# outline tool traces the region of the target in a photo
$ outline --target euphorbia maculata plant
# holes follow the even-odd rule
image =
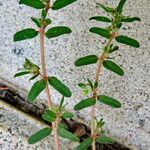
[[[101,103],[108,105],[114,108],[119,108],[121,107],[121,103],[117,100],[113,98],[103,94],[99,92],[98,87],[100,86],[99,79],[100,74],[103,67],[115,73],[120,76],[124,76],[124,72],[122,68],[113,61],[110,57],[111,54],[116,52],[119,48],[114,41],[131,46],[137,48],[141,47],[138,41],[125,35],[125,36],[120,33],[119,31],[121,28],[123,23],[130,23],[136,21],[140,21],[139,17],[134,17],[126,16],[122,13],[124,4],[125,4],[126,0],[121,0],[116,8],[111,7],[98,3],[96,4],[111,16],[111,19],[110,17],[100,16],[95,16],[90,18],[90,20],[101,21],[109,24],[108,25],[108,26],[104,28],[97,27],[93,27],[89,30],[90,32],[98,35],[103,37],[107,39],[107,41],[101,52],[99,56],[94,55],[94,54],[83,57],[75,61],[75,65],[78,67],[93,64],[97,64],[96,74],[94,80],[91,80],[87,79],[87,83],[81,83],[77,84],[83,89],[84,95],[92,95],[91,97],[83,99],[79,103],[75,105],[74,109],[76,110],[80,110],[88,107],[92,107],[91,114],[91,135],[80,144],[77,148],[77,150],[83,150],[87,149],[91,144],[92,146],[92,150],[96,150],[96,146],[95,144],[96,142],[106,144],[106,143],[110,144],[114,142],[115,141],[111,138],[104,135],[104,131],[102,129],[104,123],[103,119],[98,120],[95,116],[95,111],[96,107],[95,104],[100,102]]]
[[[65,26],[58,26],[47,29],[49,25],[51,25],[52,20],[48,16],[48,10],[57,10],[62,8],[76,1],[77,0],[57,0],[53,3],[49,0],[20,0],[18,4],[23,4],[39,10],[41,11],[41,15],[39,18],[33,17],[30,18],[36,24],[36,29],[30,28],[24,29],[18,32],[14,36],[14,42],[30,39],[35,37],[39,35],[40,39],[40,48],[41,68],[26,58],[22,68],[17,71],[19,72],[14,75],[17,77],[30,74],[31,76],[30,80],[38,79],[33,85],[30,90],[28,96],[28,101],[34,103],[36,98],[44,89],[47,97],[47,107],[42,117],[45,121],[49,122],[49,126],[42,129],[32,135],[28,140],[29,144],[33,144],[41,140],[51,134],[52,130],[54,137],[55,149],[58,150],[60,149],[59,140],[59,136],[67,139],[73,141],[79,142],[80,140],[76,135],[68,131],[68,129],[63,122],[62,119],[69,119],[75,116],[71,113],[66,111],[65,108],[66,105],[64,101],[64,97],[71,97],[71,92],[69,88],[56,77],[47,75],[46,67],[45,52],[45,36],[49,39],[57,37],[62,35],[71,33],[71,29]],[[79,86],[83,89],[84,95],[92,95],[91,97],[83,99],[79,103],[75,105],[74,109],[79,111],[87,107],[92,107],[91,114],[91,133],[75,150],[83,150],[87,149],[92,144],[92,150],[96,150],[95,142],[106,144],[110,144],[114,142],[113,139],[104,135],[104,131],[102,129],[104,123],[103,119],[98,120],[95,116],[95,111],[96,107],[95,105],[98,101],[114,108],[121,108],[121,103],[117,100],[113,98],[99,93],[98,87],[100,86],[99,79],[100,73],[103,66],[113,72],[123,77],[124,73],[122,68],[109,58],[110,55],[119,49],[119,46],[113,43],[114,39],[118,42],[138,48],[140,46],[138,42],[134,39],[120,34],[118,30],[122,27],[122,23],[128,23],[141,20],[137,17],[132,17],[123,15],[122,11],[126,0],[121,0],[116,8],[110,7],[98,3],[96,4],[108,13],[113,16],[110,18],[102,16],[95,16],[90,18],[90,20],[102,21],[109,24],[106,28],[94,27],[91,28],[90,31],[91,32],[104,37],[108,40],[102,50],[99,56],[93,54],[78,59],[75,63],[77,67],[92,64],[97,64],[96,76],[94,82],[87,78],[87,83],[79,83]],[[49,86],[53,87],[56,90],[63,96],[58,107],[55,107],[52,100]]]
[[[46,67],[45,52],[45,42],[44,40],[46,36],[49,39],[51,39],[62,35],[71,33],[71,29],[65,26],[57,26],[49,28],[47,27],[51,24],[52,20],[48,17],[48,13],[50,9],[55,11],[60,9],[76,1],[77,0],[57,0],[53,3],[49,0],[20,0],[18,4],[23,4],[30,7],[40,10],[41,14],[39,18],[33,17],[31,17],[31,20],[35,23],[36,27],[37,28],[30,28],[24,29],[18,32],[14,35],[14,42],[30,39],[35,37],[39,35],[40,40],[39,42],[40,48],[41,68],[37,65],[33,63],[28,59],[26,58],[24,64],[22,68],[17,71],[19,72],[15,74],[15,77],[17,77],[30,74],[31,76],[30,80],[35,80],[35,79],[39,80],[35,82],[31,88],[28,95],[28,101],[33,103],[36,99],[39,94],[40,94],[44,89],[47,97],[47,108],[42,116],[42,118],[50,124],[49,126],[42,129],[37,132],[31,136],[28,140],[29,144],[33,144],[41,140],[51,134],[52,130],[53,131],[54,137],[54,143],[56,150],[60,150],[59,139],[58,135],[59,136],[70,140],[79,142],[79,138],[75,135],[68,131],[68,130],[64,124],[62,123],[62,119],[72,118],[74,115],[71,113],[66,111],[65,108],[66,104],[64,102],[64,97],[71,97],[71,92],[69,88],[56,77],[47,75]],[[53,87],[56,90],[62,95],[62,98],[58,107],[54,107],[50,91],[49,86]]]

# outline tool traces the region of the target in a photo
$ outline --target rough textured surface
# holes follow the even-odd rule
[[[121,50],[114,54],[115,61],[122,65],[125,71],[125,76],[121,78],[109,71],[103,70],[101,78],[101,92],[109,95],[121,100],[123,104],[123,108],[116,110],[112,109],[104,105],[97,106],[97,116],[103,116],[106,122],[105,128],[109,134],[113,135],[119,141],[128,145],[131,145],[132,149],[150,150],[150,110],[149,112],[150,104],[149,100],[150,92],[150,62],[149,39],[150,41],[149,32],[150,21],[148,17],[149,13],[150,4],[149,0],[128,0],[125,9],[125,15],[130,13],[133,17],[138,15],[142,20],[142,23],[137,22],[132,24],[128,24],[121,32],[136,38],[140,41],[141,46],[138,50],[127,46],[121,45]],[[95,9],[96,0],[90,1],[84,0],[80,0],[74,4],[59,11],[50,12],[50,15],[53,21],[52,26],[59,25],[66,25],[73,29],[72,34],[50,40],[46,40],[47,55],[48,73],[51,75],[55,75],[64,81],[72,89],[73,95],[71,99],[67,99],[68,103],[68,109],[71,110],[76,102],[83,98],[80,91],[77,86],[77,82],[83,82],[87,77],[91,79],[94,77],[93,72],[95,70],[95,66],[91,66],[80,68],[75,68],[73,63],[76,58],[91,53],[99,54],[100,49],[103,47],[104,39],[88,32],[89,28],[93,26],[104,26],[104,23],[96,23],[93,21],[88,21],[89,17],[99,14],[103,16],[104,12],[99,9]],[[0,26],[0,78],[12,84],[17,87],[16,90],[22,91],[22,95],[25,96],[27,91],[32,84],[32,82],[28,82],[26,77],[19,79],[14,79],[13,76],[17,69],[21,67],[25,57],[27,57],[37,64],[40,64],[39,51],[39,39],[37,38],[28,41],[24,41],[17,43],[13,43],[13,34],[23,28],[34,27],[30,20],[31,15],[35,16],[39,14],[36,10],[21,5],[20,7],[17,0],[11,0],[7,2],[0,0]],[[11,140],[2,143],[4,150],[10,148],[4,146],[8,143],[10,143],[10,147],[13,139],[7,130],[2,130],[3,139]],[[91,111],[88,109],[76,114],[87,121],[89,120],[89,115],[86,113]],[[14,122],[20,122],[20,125],[28,122],[21,116],[14,116]],[[109,1],[107,0],[98,0],[100,2],[117,5],[118,0]],[[45,103],[44,94],[40,96],[38,103]],[[51,92],[57,94],[54,99],[57,105],[60,96],[54,91]],[[25,131],[32,132],[31,127],[34,127],[35,122],[31,121],[32,126],[30,126]],[[16,133],[15,135],[16,139],[22,138],[21,133],[20,133],[18,138]],[[4,126],[5,127],[9,126],[9,118]],[[6,111],[6,115],[9,116],[10,112]],[[14,129],[17,128],[14,123]]]

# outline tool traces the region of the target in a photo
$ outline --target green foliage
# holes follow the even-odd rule
[[[51,86],[61,94],[65,97],[71,97],[72,94],[71,93],[70,89],[60,81],[60,80],[55,77],[48,77],[48,81]]]
[[[100,143],[101,144],[112,144],[116,141],[115,140],[109,137],[107,137],[103,135],[99,136],[101,137],[96,138],[96,142]]]
[[[96,101],[96,100],[92,98],[87,98],[89,99],[84,99],[80,101],[80,102],[75,105],[74,110],[80,110],[91,106],[95,105]]]
[[[88,95],[91,91],[91,87],[87,84],[83,83],[79,83],[78,85],[81,89],[82,87],[83,94],[84,96]]]
[[[102,8],[104,9],[102,10],[104,10],[108,13],[114,13],[115,9],[114,11],[114,8],[106,6],[102,4],[98,3],[95,3]]]
[[[43,9],[45,7],[45,3],[44,5],[41,0],[20,0],[19,3],[20,4],[24,4],[28,6],[32,7],[36,9]]]
[[[91,17],[90,20],[93,20],[105,22],[112,22],[111,19],[107,18],[109,17],[101,16],[93,16],[95,17]]]
[[[128,23],[136,21],[140,21],[142,20],[138,17],[126,17],[122,19],[121,18],[121,22],[127,22]]]
[[[119,66],[115,63],[109,60],[105,60],[103,63],[103,66],[113,72],[121,76],[125,75],[124,74],[124,72],[120,66]]]
[[[37,96],[45,89],[46,85],[46,81],[44,80],[39,80],[41,81],[37,81],[36,84],[35,82],[31,89],[28,95],[28,101],[30,102],[34,102]]]
[[[121,35],[120,35],[116,37],[116,41],[120,43],[122,43],[133,47],[138,48],[140,47],[140,45],[138,41],[129,37]]]
[[[93,140],[90,136],[89,138],[86,139],[81,143],[80,144],[75,150],[85,150],[92,144]]]
[[[52,130],[51,128],[47,127],[43,128],[45,129],[40,130],[34,134],[28,139],[28,143],[30,144],[34,144],[46,137],[51,134]]]
[[[55,113],[51,110],[50,109],[46,109],[43,115],[42,116],[43,119],[49,122],[54,122],[55,121],[57,117]]]
[[[14,75],[14,77],[24,76],[25,75],[30,74],[34,75],[28,80],[32,80],[36,78],[40,73],[39,69],[40,71],[40,69],[37,65],[33,63],[28,59],[26,57],[25,62],[23,65],[23,69],[20,69],[19,72]]]
[[[120,0],[120,1],[116,9],[116,13],[117,11],[120,15],[122,12],[123,8],[126,1],[127,0]]]
[[[91,33],[94,33],[101,36],[107,38],[108,40],[111,36],[110,32],[106,29],[105,29],[98,27],[94,27],[89,30]]]
[[[71,141],[73,141],[78,142],[79,140],[79,138],[75,135],[63,128],[59,128],[58,131],[59,136],[67,139]]]
[[[30,73],[39,73],[39,68],[40,70],[39,66],[38,66],[30,61],[28,58],[25,58],[25,63],[23,65],[24,69],[30,71]]]
[[[52,8],[53,10],[57,10],[62,8],[76,1],[77,0],[56,0],[53,4]]]
[[[56,26],[58,27],[53,27],[48,30],[45,34],[46,37],[50,39],[51,38],[57,37],[62,35],[67,34],[72,32],[70,28],[63,26]]]
[[[70,118],[74,117],[74,114],[69,112],[65,112],[61,114],[63,115],[61,117],[64,119]]]
[[[41,27],[41,23],[40,23],[39,19],[35,18],[36,17],[31,17],[31,19],[37,26],[38,27],[40,28]]]
[[[31,73],[28,71],[22,71],[17,73],[13,76],[16,77],[17,77],[25,75]]]
[[[18,32],[14,35],[14,42],[19,41],[30,39],[36,37],[38,35],[38,31],[36,31],[36,30],[32,28],[27,28],[29,29],[25,29]]]
[[[120,108],[121,107],[121,103],[117,100],[113,98],[109,97],[105,95],[101,95],[96,98],[100,101],[98,102],[100,102],[115,108]]]
[[[95,64],[98,60],[98,57],[95,55],[90,55],[80,58],[79,59],[75,61],[75,65],[79,67],[82,66],[91,64]]]

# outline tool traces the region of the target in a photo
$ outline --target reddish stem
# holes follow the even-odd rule
[[[93,137],[92,150],[96,150],[96,143],[95,139],[96,140],[94,135],[98,134],[96,132],[95,134],[94,127],[94,122],[95,110],[95,106],[96,105],[92,106],[91,115],[91,137]],[[108,56],[104,53],[102,53],[99,57],[98,65],[97,68],[96,73],[95,82],[98,82],[99,81],[100,73],[102,69],[103,62],[107,57]],[[117,33],[113,32],[111,37],[106,45],[106,47],[110,45],[114,38],[116,34]],[[97,89],[96,87],[93,91],[93,97],[96,101],[97,99]]]

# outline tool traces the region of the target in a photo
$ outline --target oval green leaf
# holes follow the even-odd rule
[[[41,0],[20,0],[19,3],[20,4],[24,4],[31,7],[38,9],[43,9],[45,6],[42,2]]]
[[[65,112],[61,114],[63,115],[61,117],[65,119],[74,117],[74,114],[69,112]]]
[[[112,144],[116,141],[115,140],[109,137],[103,136],[103,135],[99,137],[96,139],[96,143],[97,142],[101,144]]]
[[[103,66],[113,72],[121,76],[125,75],[124,74],[124,72],[122,68],[115,63],[109,60],[106,60],[103,62]]]
[[[47,127],[45,128],[41,130],[40,130],[34,134],[28,139],[28,143],[30,144],[34,144],[46,137],[51,134],[52,130],[53,129]]]
[[[48,38],[52,38],[57,37],[62,35],[67,34],[72,32],[70,28],[63,26],[56,26],[58,27],[53,27],[48,30],[45,34],[46,37]]]
[[[41,23],[40,23],[39,19],[35,18],[36,17],[31,17],[31,19],[37,26],[38,27],[40,28],[41,27]]]
[[[99,35],[108,39],[112,36],[111,35],[109,31],[105,29],[97,27],[94,27],[89,30],[91,33],[95,33],[95,34]]]
[[[95,17],[91,17],[90,20],[93,20],[105,22],[112,22],[111,19],[107,18],[109,17],[101,16],[93,16]]]
[[[130,18],[125,18],[120,21],[123,22],[127,22],[128,23],[136,21],[140,21],[142,20],[138,17],[134,17]]]
[[[136,48],[139,48],[140,46],[139,42],[136,40],[126,36],[121,35],[119,36],[118,36],[115,38],[117,42],[122,43],[127,45],[132,46]]]
[[[14,35],[14,41],[17,42],[15,41],[20,41],[33,38],[37,36],[38,35],[38,31],[36,31],[36,30],[32,28],[27,28],[29,29],[25,29],[18,32]]]
[[[76,1],[77,0],[56,0],[53,4],[52,8],[53,10],[57,10],[62,8],[66,6],[71,4],[72,3]]]
[[[80,58],[79,59],[75,61],[75,66],[79,66],[77,67],[91,64],[95,64],[98,60],[98,57],[95,55],[90,55]]]
[[[36,84],[35,82],[31,89],[28,95],[28,101],[30,102],[34,102],[34,101],[39,94],[45,89],[46,85],[46,81],[44,80],[39,80],[41,81],[37,81]]]
[[[55,77],[48,77],[48,81],[51,86],[61,94],[65,97],[71,97],[72,94],[69,88],[65,85],[59,80]]]
[[[59,136],[67,139],[71,141],[73,141],[78,142],[79,140],[79,138],[75,135],[63,128],[59,128],[58,131]]]
[[[81,143],[80,144],[75,150],[87,150],[88,147],[92,144],[93,140],[90,136],[89,138],[86,139]]]
[[[31,73],[28,71],[21,71],[23,72],[19,72],[14,75],[14,77],[17,77],[25,75]]]
[[[89,99],[84,99],[79,102],[79,103],[75,105],[74,110],[80,110],[91,106],[95,105],[96,101],[96,100],[92,98],[87,98]]]
[[[100,101],[100,102],[115,108],[120,108],[121,107],[121,103],[117,100],[113,98],[109,97],[105,95],[101,95],[96,98]]]
[[[57,117],[55,113],[49,109],[46,109],[46,110],[42,116],[43,119],[49,122],[54,122],[55,121]]]
[[[126,1],[127,0],[120,0],[120,1],[116,9],[116,10],[120,15],[122,13],[123,7]]]

